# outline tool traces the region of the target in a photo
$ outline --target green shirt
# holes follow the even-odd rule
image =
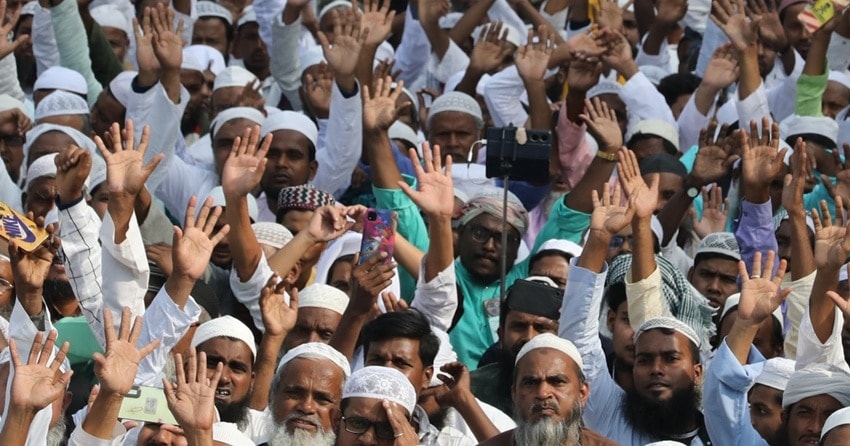
[[[803,74],[797,79],[797,94],[795,111],[796,115],[801,116],[822,117],[822,97],[828,84],[828,69],[827,67],[822,75],[814,76]]]

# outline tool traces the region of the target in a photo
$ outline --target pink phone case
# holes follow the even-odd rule
[[[388,263],[392,262],[394,243],[394,235],[396,227],[396,216],[394,212],[387,210],[383,210],[370,208],[367,212],[364,224],[363,234],[360,251],[359,264],[363,264],[368,260],[382,252],[388,253],[383,263]]]

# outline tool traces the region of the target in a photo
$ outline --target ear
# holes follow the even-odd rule
[[[497,328],[497,337],[498,337],[497,341],[500,346],[500,347],[504,348],[504,346],[502,346],[502,342],[504,337],[504,328],[500,326],[500,327]]]
[[[694,267],[692,266],[688,269],[687,278],[688,282],[691,282],[694,270]]]
[[[68,391],[66,391],[63,396],[62,409],[63,414],[68,408],[73,401],[73,396],[72,392]]]
[[[584,408],[589,398],[590,392],[590,385],[588,381],[586,381],[580,385],[579,392],[580,405]]]
[[[694,383],[698,386],[702,384],[704,368],[703,369],[703,364],[695,364],[694,367]]]
[[[314,179],[315,176],[318,168],[319,167],[318,162],[319,161],[314,160],[310,162],[310,167],[309,178],[310,180]]]
[[[607,313],[606,321],[606,325],[609,331],[613,332],[614,323],[616,319],[616,312],[613,311],[609,309]]]
[[[419,388],[423,390],[430,387],[430,382],[435,372],[433,365],[426,367],[423,371],[423,380]]]

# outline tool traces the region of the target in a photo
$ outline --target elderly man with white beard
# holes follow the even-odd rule
[[[581,356],[573,343],[546,332],[537,336],[525,344],[517,355],[511,392],[514,405],[514,418],[518,424],[518,428],[503,433],[485,442],[481,446],[533,446],[541,445],[564,446],[612,446],[617,444],[582,426],[582,409],[588,399],[590,388],[583,375]]]
[[[350,374],[350,366],[345,356],[326,344],[313,342],[300,345],[288,351],[281,360],[270,388],[268,413],[271,417],[269,424],[268,446],[299,445],[322,446],[332,446],[336,439],[333,427],[338,420],[343,387]]]

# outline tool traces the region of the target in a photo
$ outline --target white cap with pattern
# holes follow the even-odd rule
[[[40,101],[35,110],[35,120],[38,121],[47,117],[65,115],[88,115],[90,112],[86,100],[76,94],[60,90],[56,90]]]
[[[367,366],[352,373],[344,386],[342,398],[346,399],[355,397],[390,401],[399,404],[407,410],[408,415],[413,413],[417,399],[415,389],[408,379],[396,369],[378,366]]]
[[[666,329],[673,330],[680,333],[693,342],[695,346],[700,347],[699,338],[693,328],[681,321],[675,318],[666,316],[650,318],[642,324],[635,333],[634,338],[634,342],[636,343],[641,335],[647,331],[655,329]]]
[[[444,94],[438,97],[433,101],[429,110],[428,127],[430,127],[434,117],[439,113],[451,111],[459,112],[468,114],[474,117],[479,128],[483,125],[483,115],[479,103],[472,97],[462,92],[452,91]]]
[[[276,249],[280,249],[283,247],[293,239],[293,235],[285,226],[272,222],[257,222],[251,226],[257,240],[261,244],[269,245]]]
[[[737,261],[741,259],[740,249],[736,238],[734,234],[729,232],[716,232],[708,235],[700,241],[695,257],[705,254],[715,254],[729,257]]]
[[[326,309],[342,315],[347,307],[349,302],[349,297],[342,291],[332,286],[321,283],[313,283],[302,290],[299,294],[298,304],[299,308],[307,308],[309,307]]]

